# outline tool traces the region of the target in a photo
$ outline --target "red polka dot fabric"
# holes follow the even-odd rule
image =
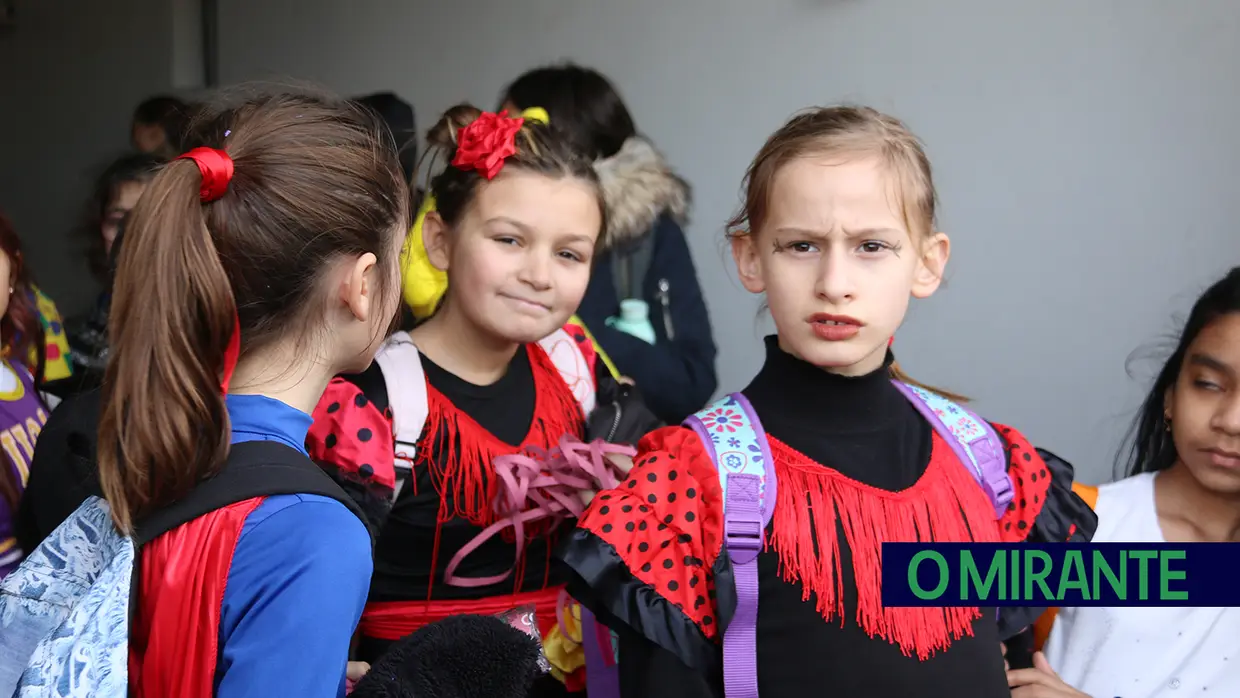
[[[639,445],[639,453],[629,477],[615,489],[601,493],[578,525],[612,545],[634,576],[651,587],[699,627],[707,639],[718,636],[714,605],[715,589],[712,570],[722,546],[722,495],[717,472],[696,433],[680,427],[667,427],[648,434]]]
[[[1013,500],[999,523],[1001,542],[1021,542],[1030,538],[1036,521],[1046,505],[1052,482],[1052,475],[1046,464],[1034,448],[1020,432],[1006,425],[992,424],[1004,443],[1008,461],[1008,472],[1013,488]],[[1071,532],[1065,532],[1064,541]]]
[[[394,443],[390,418],[379,411],[356,385],[338,376],[332,380],[312,415],[314,420],[306,440],[306,445],[311,458],[322,464],[330,464],[347,476],[365,484],[391,490],[395,488]]]

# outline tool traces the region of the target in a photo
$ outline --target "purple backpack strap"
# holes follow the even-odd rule
[[[965,408],[938,394],[898,381],[893,381],[949,445],[959,460],[972,474],[989,497],[995,509],[996,519],[1001,518],[1013,498],[1013,489],[1007,471],[1006,457],[1002,441],[987,422]]]
[[[726,698],[758,698],[756,627],[759,594],[757,557],[764,545],[765,529],[772,517],[777,489],[773,460],[765,433],[749,402],[738,392],[722,398],[703,410],[685,420],[684,424],[698,434],[719,472],[724,504],[724,546],[732,563],[737,599],[736,611],[723,636],[723,667]]]
[[[617,662],[617,648],[614,641],[614,635],[608,628],[598,623],[596,619],[585,607],[581,606],[581,624],[582,644],[586,661],[586,673],[587,695],[591,698],[620,698],[619,676]]]

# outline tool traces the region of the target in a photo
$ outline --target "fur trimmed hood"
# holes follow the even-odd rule
[[[635,240],[650,231],[659,217],[666,214],[682,226],[686,223],[691,200],[690,186],[672,171],[662,156],[649,141],[639,137],[634,137],[627,140],[615,155],[596,161],[594,166],[600,178],[607,208],[607,227],[604,248],[609,249]]]

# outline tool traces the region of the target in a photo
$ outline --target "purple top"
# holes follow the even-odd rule
[[[35,442],[48,416],[46,408],[34,387],[31,375],[24,367],[4,361],[0,365],[0,378],[5,384],[0,389],[0,449],[5,457],[0,460],[0,468],[7,468],[17,485],[19,497],[28,479],[30,461],[33,456]],[[0,495],[0,578],[4,577],[18,565],[24,556],[14,536],[14,523],[15,513],[7,500]]]

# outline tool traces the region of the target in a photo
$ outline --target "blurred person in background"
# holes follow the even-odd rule
[[[0,315],[0,343],[3,347],[3,356],[0,360],[0,579],[19,564],[24,554],[15,537],[15,518],[27,480],[35,443],[47,419],[49,409],[37,390],[34,371],[27,358],[33,353],[38,354],[43,337],[34,289],[17,234],[6,216],[0,212],[0,282]]]
[[[134,148],[139,152],[159,155],[166,158],[176,157],[182,150],[184,136],[193,108],[187,102],[172,96],[161,95],[146,99],[135,108],[131,124],[131,141]]]
[[[648,406],[664,422],[677,423],[706,404],[717,388],[716,349],[704,299],[682,226],[687,222],[691,191],[687,183],[675,174],[655,147],[638,133],[634,120],[612,83],[597,71],[570,64],[532,69],[509,85],[501,97],[501,106],[514,114],[536,106],[547,111],[552,127],[567,133],[575,148],[593,161],[605,195],[607,224],[585,296],[577,314],[621,373],[637,382]]]
[[[79,232],[87,242],[87,259],[93,276],[104,287],[89,311],[68,321],[67,333],[73,367],[73,385],[63,384],[52,388],[63,397],[65,392],[76,392],[97,386],[107,361],[107,318],[110,306],[112,275],[119,236],[125,219],[165,160],[156,154],[133,153],[121,157],[110,163],[98,177]]]

